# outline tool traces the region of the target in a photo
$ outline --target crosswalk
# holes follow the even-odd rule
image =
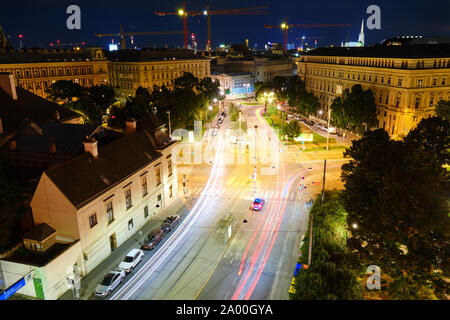
[[[292,190],[286,194],[282,194],[280,198],[279,193],[272,189],[261,189],[257,188],[255,192],[256,195],[266,200],[275,200],[277,199],[291,201],[298,201],[300,196],[300,191],[296,190]],[[234,192],[238,192],[242,194],[252,194],[253,190],[251,184],[245,188],[238,191],[235,191],[239,188],[229,188],[222,192],[221,194],[222,196],[224,191],[227,194],[231,194]],[[193,188],[188,188],[188,193],[186,194],[190,197],[196,197],[201,196],[204,191],[204,187],[195,187]],[[216,192],[209,191],[205,191],[204,196],[218,195]]]

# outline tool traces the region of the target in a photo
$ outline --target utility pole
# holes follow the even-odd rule
[[[167,111],[169,124],[169,135],[171,138],[171,126],[170,115],[170,111]]]
[[[211,56],[211,32],[210,21],[210,17],[211,15],[209,14],[210,8],[209,6],[206,6],[207,20],[208,37],[208,41],[207,46],[208,55]]]
[[[309,240],[308,259],[308,267],[310,267],[311,263],[312,250],[313,232],[313,215],[310,210],[310,221],[309,236]],[[324,197],[325,178],[326,174],[326,160],[324,160],[324,165],[323,184],[322,188],[321,205],[322,205]]]
[[[256,125],[254,126],[255,130],[255,157],[254,174],[253,176],[254,180],[253,186],[254,192],[255,197],[256,195],[256,184],[257,166],[257,130],[258,126]]]
[[[329,105],[328,109],[328,113],[327,130],[327,142],[326,149],[328,152],[329,148],[329,134],[330,122],[331,112],[331,108]]]

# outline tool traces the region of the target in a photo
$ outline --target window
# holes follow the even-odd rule
[[[430,100],[429,107],[433,107],[434,101],[434,97],[432,97],[434,96],[430,97]]]
[[[369,75],[368,81],[371,82],[372,80],[372,75]]]
[[[169,198],[172,198],[172,185],[170,185],[169,188]]]
[[[446,83],[446,78],[443,78],[441,84],[443,87]]]
[[[126,204],[126,209],[127,209],[131,208],[132,204],[131,193],[131,189],[127,189],[125,192]]]
[[[114,220],[113,206],[112,201],[111,201],[106,204],[106,210],[107,214],[108,224],[112,223]]]
[[[398,81],[398,86],[401,87],[402,85],[402,78],[399,78]]]
[[[418,109],[420,104],[420,97],[416,97],[415,100],[415,109]]]
[[[389,94],[387,94],[385,98],[385,104],[388,104],[389,102]]]
[[[168,161],[168,175],[169,177],[172,176],[172,163],[170,158]]]
[[[159,168],[155,168],[156,182],[156,186],[159,186],[161,183],[161,177],[160,168],[158,167]]]
[[[396,106],[398,109],[400,101],[400,96],[397,96],[396,99]]]
[[[97,226],[97,220],[96,213],[93,214],[89,216],[89,220],[90,228],[93,228],[96,224]]]
[[[148,192],[147,187],[147,178],[148,177],[144,176],[141,178],[142,190],[143,196],[147,195]]]
[[[389,84],[390,86],[391,82],[391,77],[388,77],[387,80],[387,84]]]
[[[128,222],[128,230],[131,230],[133,227],[133,219],[130,219]]]
[[[418,79],[417,85],[418,87],[422,87],[423,85],[423,80],[422,79]]]
[[[382,76],[381,78],[381,82],[383,85],[384,81],[384,76]]]
[[[148,213],[148,206],[145,206],[144,209],[144,218],[147,218],[149,214]]]
[[[436,86],[437,84],[437,78],[433,78],[432,82],[432,86]]]
[[[380,94],[379,99],[379,103],[382,103],[382,98],[383,98],[382,94]]]
[[[374,82],[377,82],[378,78],[377,74],[374,79]]]

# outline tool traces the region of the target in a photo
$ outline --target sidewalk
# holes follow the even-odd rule
[[[162,209],[146,223],[143,227],[116,249],[92,271],[81,279],[80,300],[86,300],[95,294],[95,288],[99,282],[109,271],[118,266],[118,265],[123,258],[131,249],[140,247],[137,241],[142,241],[147,234],[153,229],[159,227],[164,219],[169,215],[178,213],[183,220],[184,214],[189,210],[182,210],[183,212],[178,212],[186,206],[187,202],[195,201],[195,198],[186,198],[178,196],[171,204]],[[75,300],[71,289],[68,289],[63,295],[59,297],[59,300]],[[142,237],[139,236],[139,231],[142,231]]]

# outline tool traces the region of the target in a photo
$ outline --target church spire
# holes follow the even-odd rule
[[[361,30],[359,35],[358,42],[360,42],[363,47],[364,45],[364,19],[362,19],[362,21]]]

